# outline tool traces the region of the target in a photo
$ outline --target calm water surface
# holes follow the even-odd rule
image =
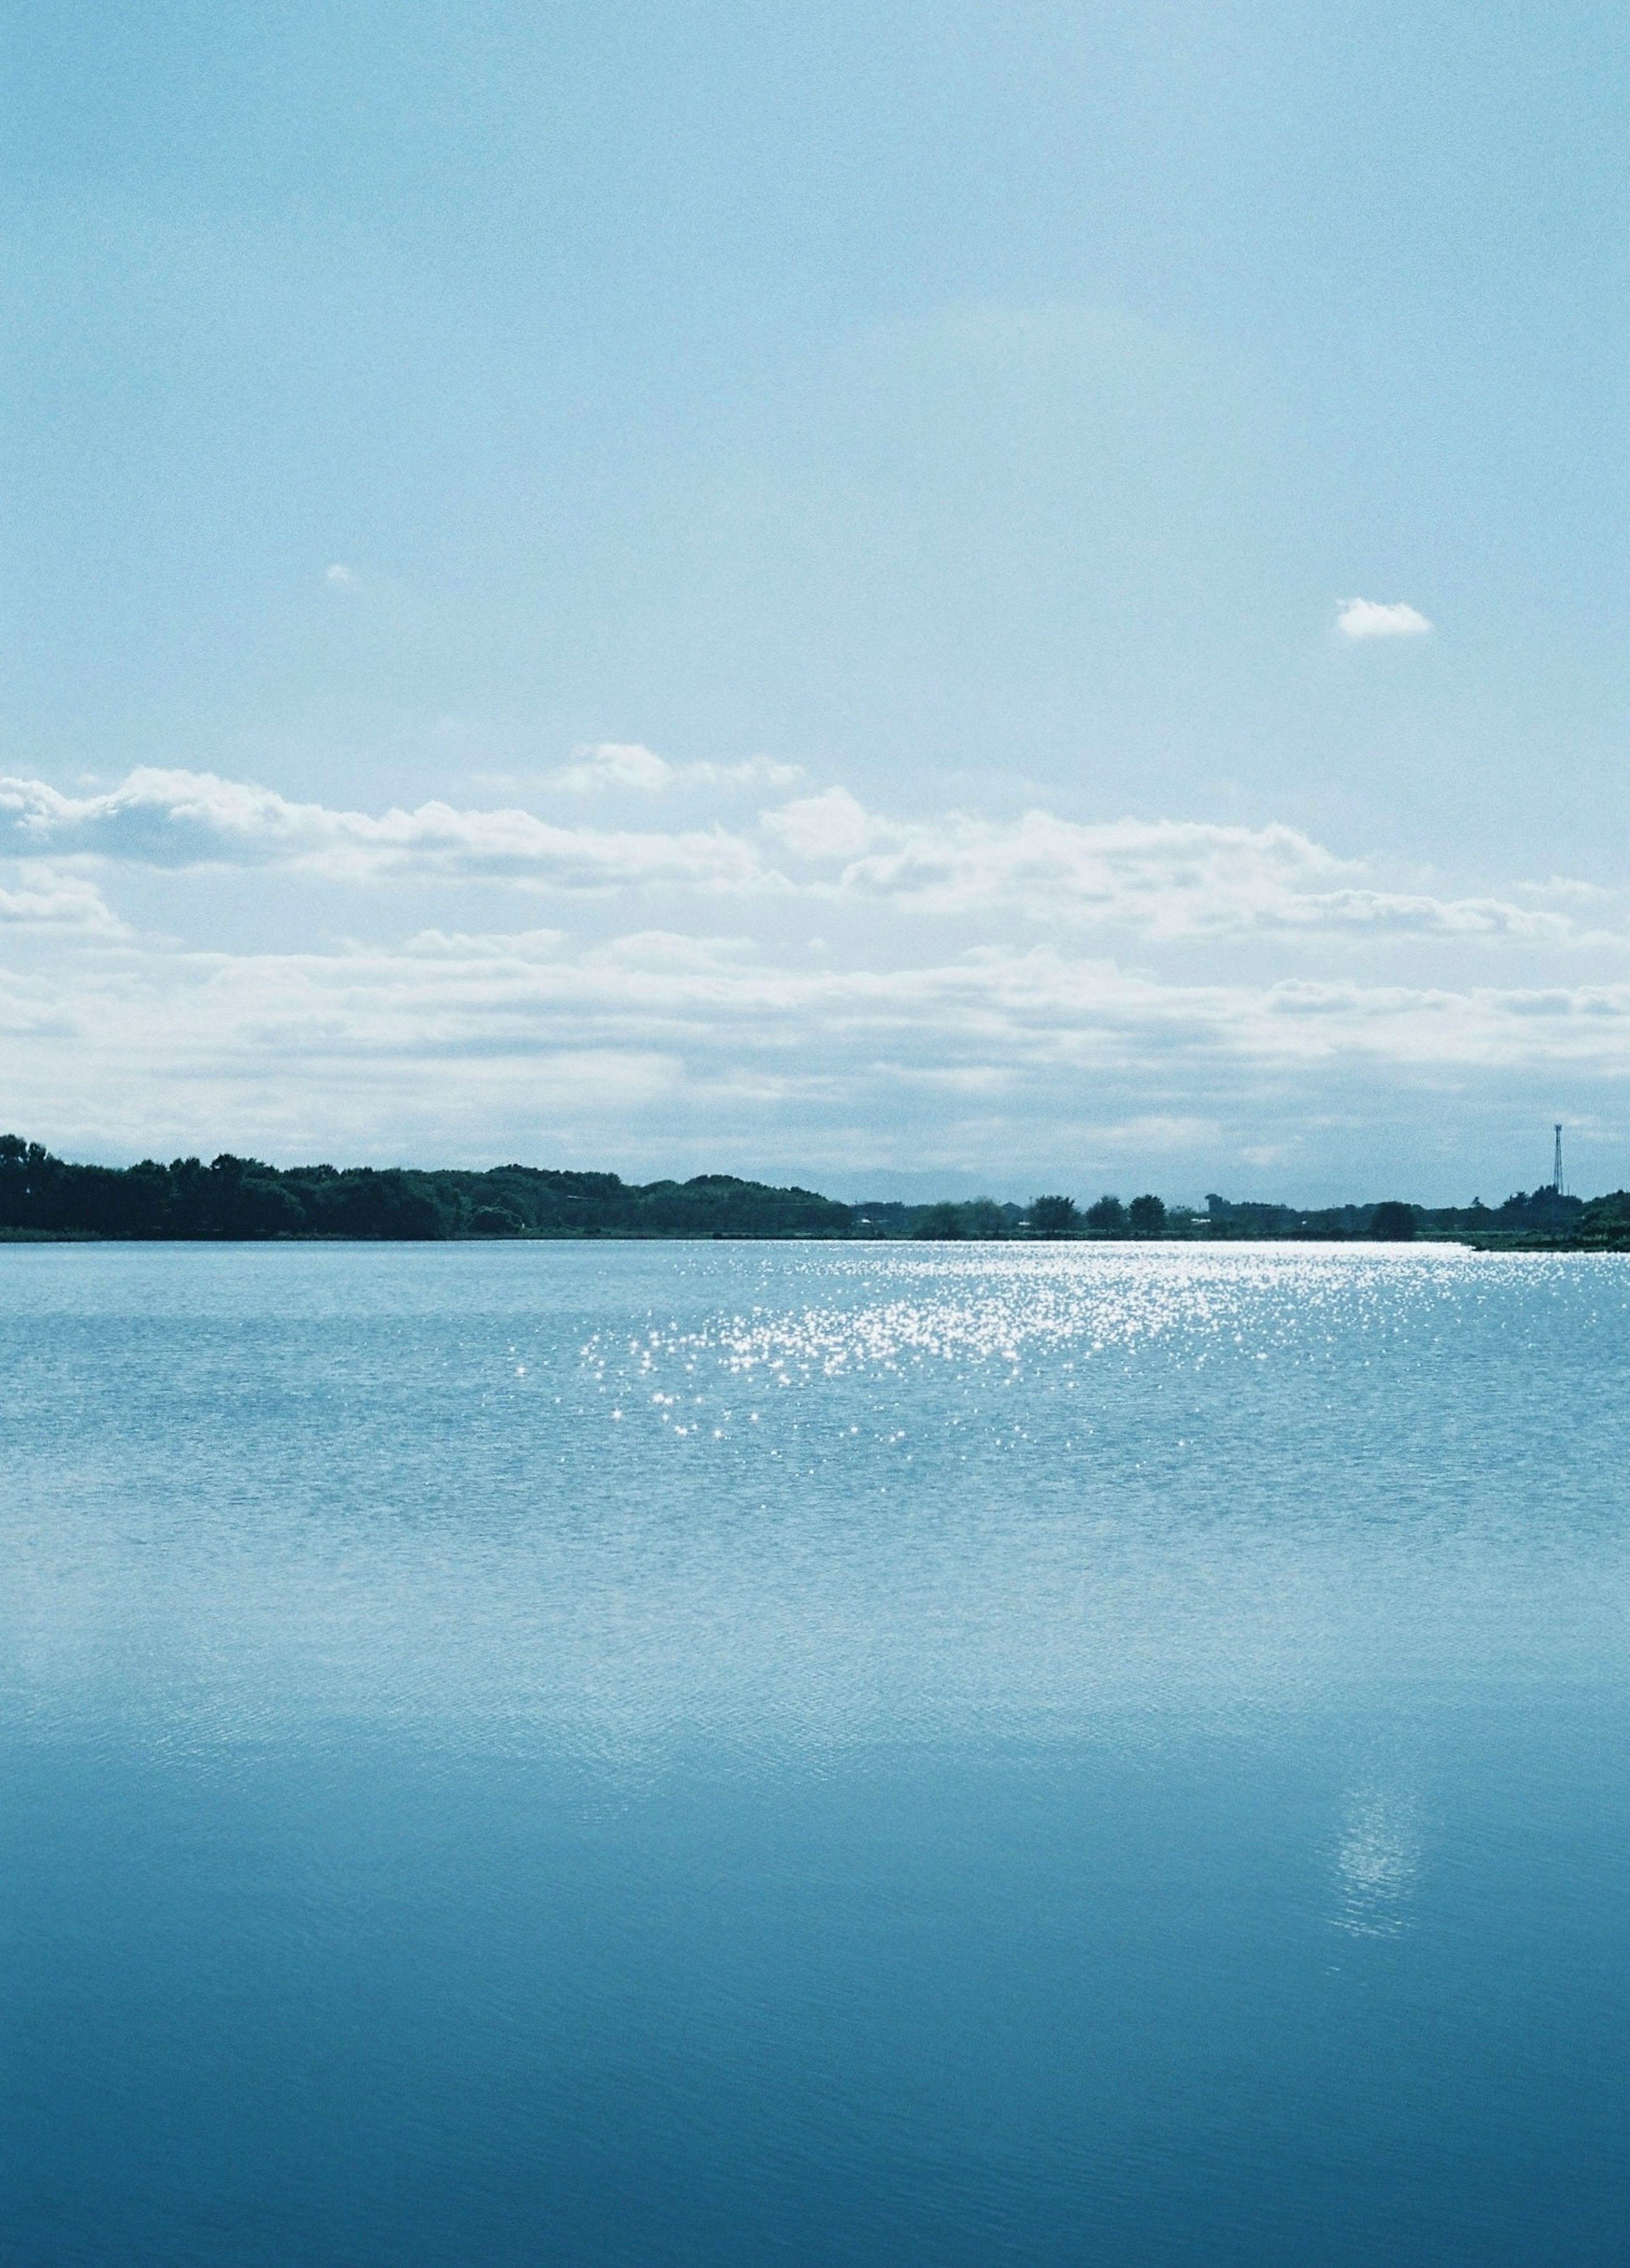
[[[1433,1250],[588,1246],[0,1249],[0,2259],[21,2263],[1117,2264],[1617,2264],[1630,2247],[1629,1263]]]

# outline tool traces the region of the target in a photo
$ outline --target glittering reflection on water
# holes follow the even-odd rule
[[[1353,1937],[1397,1937],[1407,1926],[1423,1860],[1419,1800],[1397,1787],[1362,1786],[1349,1792],[1333,1858],[1337,1899],[1333,1918],[1336,1926]]]
[[[1199,1245],[1190,1247],[863,1248],[806,1267],[812,1296],[801,1304],[720,1314],[692,1330],[648,1329],[620,1346],[609,1334],[595,1334],[583,1352],[598,1374],[612,1365],[645,1378],[667,1364],[773,1383],[871,1370],[897,1374],[926,1360],[1019,1365],[1027,1358],[1081,1359],[1181,1333],[1193,1362],[1250,1338],[1254,1359],[1388,1329],[1427,1303],[1452,1304],[1466,1285],[1469,1263],[1486,1292],[1502,1265],[1455,1248],[1377,1250]]]
[[[1341,1705],[1352,1691],[1620,1670],[1627,1599],[1618,1378],[1630,1283],[1621,1262],[1501,1259],[1438,1248],[675,1248],[478,1251],[4,1254],[11,1282],[6,1631],[11,1705],[45,1721],[120,1707],[211,1740],[321,1710],[450,1738],[552,1744],[640,1768],[666,1744],[704,1738],[766,1752],[1029,1727],[1027,1735]]]

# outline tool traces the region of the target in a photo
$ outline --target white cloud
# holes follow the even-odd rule
[[[655,792],[669,785],[674,777],[673,769],[663,758],[639,744],[604,743],[578,748],[572,763],[553,776],[557,784],[581,793],[611,787]]]
[[[1342,603],[1335,626],[1343,636],[1354,640],[1419,637],[1429,633],[1435,627],[1428,618],[1411,605],[1403,602],[1382,603],[1358,597]]]
[[[292,801],[269,790],[205,774],[141,769],[105,794],[70,798],[38,781],[0,777],[0,849],[17,858],[34,853],[71,854],[166,868],[217,865],[283,865],[356,883],[397,878],[497,880],[572,892],[671,882],[703,890],[750,886],[763,880],[761,863],[749,845],[721,829],[645,833],[561,828],[522,810],[461,811],[439,802],[376,815]]]
[[[788,853],[812,865],[845,861],[828,889],[841,897],[955,917],[1006,909],[1031,923],[1124,929],[1147,937],[1171,939],[1293,929],[1307,932],[1496,936],[1560,942],[1575,933],[1567,917],[1488,898],[1452,899],[1366,887],[1361,862],[1341,859],[1294,828],[1132,820],[1087,825],[1034,809],[1008,822],[956,813],[926,821],[900,822],[868,814],[846,790],[834,789],[764,814],[763,828]]]
[[[349,590],[358,587],[358,577],[351,568],[342,563],[333,563],[326,569],[324,580],[332,587]]]
[[[1376,934],[1506,937],[1554,943],[1568,942],[1575,934],[1575,924],[1567,917],[1486,897],[1445,900],[1426,895],[1349,888],[1298,897],[1291,896],[1262,915],[1264,924],[1321,930],[1364,929]]]
[[[674,777],[682,783],[737,789],[764,787],[782,789],[799,784],[805,777],[803,767],[756,755],[730,765],[702,761],[678,768]]]
[[[797,784],[803,777],[801,767],[757,756],[728,765],[704,760],[676,767],[641,744],[599,743],[579,747],[571,764],[549,776],[547,784],[579,793],[614,790],[653,793],[673,787],[785,788]]]
[[[66,861],[166,869],[252,866],[303,872],[343,885],[482,884],[571,895],[659,889],[846,905],[858,916],[924,915],[963,922],[1119,932],[1152,941],[1298,934],[1503,939],[1542,946],[1584,940],[1572,916],[1553,907],[1376,887],[1362,862],[1339,858],[1294,828],[1162,821],[1082,823],[1036,809],[1008,821],[957,813],[905,821],[871,813],[841,786],[763,814],[759,836],[723,828],[619,830],[557,825],[520,807],[467,810],[437,802],[373,814],[290,800],[271,790],[207,774],[141,769],[108,792],[72,798],[37,780],[0,779],[0,852],[25,864],[35,897],[50,887],[70,919]],[[82,919],[97,919],[89,881],[74,882]]]
[[[763,816],[765,829],[797,857],[808,860],[850,858],[865,850],[880,832],[880,823],[872,818],[848,791],[837,786],[814,797],[803,799]]]
[[[1255,926],[1309,905],[1318,886],[1346,882],[1361,872],[1288,827],[1251,828],[1198,823],[1131,821],[1085,825],[1033,809],[1008,822],[956,814],[925,823],[867,822],[870,849],[845,866],[839,886],[847,895],[889,900],[941,915],[1008,906],[1029,920],[1128,928],[1153,935],[1195,934]]]
[[[806,1157],[1022,1161],[1053,1153],[1086,1103],[1108,1121],[1144,1130],[1136,1148],[1170,1162],[1228,1132],[1243,1145],[1344,1109],[1362,1117],[1389,1091],[1466,1092],[1536,1077],[1623,1084],[1630,1076],[1630,985],[1518,987],[1171,982],[1101,959],[990,946],[900,968],[809,969],[726,939],[630,935],[591,945],[535,932],[416,939],[409,948],[238,955],[118,949],[88,985],[65,968],[47,977],[0,974],[0,1027],[8,1033],[8,1114],[26,1131],[122,1127],[122,1146],[232,1140],[262,1149],[503,1154],[626,1161],[630,1142],[662,1155],[682,1143],[727,1163],[761,1163],[795,1139]]]
[[[1516,886],[1518,892],[1524,896],[1552,899],[1584,903],[1605,900],[1610,894],[1600,886],[1573,878],[1553,875],[1543,882],[1523,881]]]
[[[110,909],[94,883],[83,874],[56,873],[43,861],[31,861],[19,865],[11,885],[0,884],[0,924],[12,929],[77,930],[104,937],[124,934],[124,925]]]
[[[1485,1092],[1535,1080],[1612,1120],[1618,1086],[1630,1089],[1630,961],[1619,901],[1556,887],[1461,895],[1374,870],[1290,827],[944,813],[904,821],[870,810],[840,786],[783,804],[749,826],[623,829],[555,824],[521,808],[343,811],[210,774],[146,770],[107,790],[67,794],[39,780],[0,780],[0,1030],[7,1035],[8,1118],[25,1130],[94,1150],[184,1142],[365,1156],[509,1154],[655,1168],[686,1155],[752,1170],[784,1159],[891,1160],[905,1167],[1055,1157],[1090,1123],[1103,1169],[1132,1152],[1102,1130],[1130,1127],[1150,1156],[1332,1141],[1341,1114],[1407,1116],[1407,1090]],[[243,895],[209,876],[254,870],[254,950],[234,926]],[[311,877],[322,881],[331,924],[354,941],[314,951]],[[120,925],[145,906],[181,944]]]

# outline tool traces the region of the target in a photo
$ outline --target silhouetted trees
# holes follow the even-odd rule
[[[1019,1207],[999,1204],[986,1197],[960,1202],[942,1201],[925,1207],[897,1209],[906,1214],[910,1235],[919,1240],[969,1240],[991,1241],[1014,1234],[1021,1219]],[[857,1209],[870,1218],[871,1208]]]
[[[1417,1233],[1417,1223],[1413,1209],[1405,1202],[1387,1201],[1375,1206],[1370,1224],[1369,1234],[1377,1241],[1396,1241],[1414,1240]]]
[[[1630,1249],[1630,1192],[1617,1191],[1587,1202],[1545,1186],[1507,1198],[1499,1207],[1423,1208],[1397,1200],[1308,1210],[1209,1194],[1201,1216],[1145,1193],[1126,1204],[1107,1194],[1081,1211],[1073,1198],[1055,1192],[1036,1197],[1028,1210],[985,1197],[912,1205],[894,1199],[851,1207],[800,1187],[778,1188],[720,1174],[631,1185],[616,1175],[505,1165],[486,1171],[340,1168],[326,1164],[280,1168],[232,1153],[142,1162],[125,1169],[70,1163],[13,1135],[0,1137],[0,1234],[203,1240],[646,1237],[1043,1239],[1397,1241],[1438,1233],[1496,1248]]]
[[[503,1205],[482,1205],[474,1211],[469,1220],[469,1233],[473,1237],[491,1238],[520,1237],[524,1232],[524,1224],[513,1211]]]
[[[617,1234],[638,1236],[848,1236],[852,1209],[806,1189],[776,1189],[723,1174],[633,1186],[611,1174],[557,1172],[511,1165],[483,1173],[309,1167],[281,1169],[224,1152],[206,1166],[195,1158],[144,1162],[124,1170],[68,1163],[16,1137],[0,1137],[0,1230],[40,1233],[86,1233],[114,1238],[250,1240],[297,1237],[421,1241],[467,1236]]]

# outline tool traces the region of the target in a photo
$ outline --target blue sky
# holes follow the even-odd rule
[[[0,666],[0,1117],[80,1155],[203,1149],[791,1174],[841,1193],[937,1188],[1495,1197],[1541,1177],[1560,1116],[1582,1185],[1630,1183],[1630,908],[1626,813],[1627,25],[1606,6],[937,5],[74,5],[10,10],[4,62],[4,666]]]

